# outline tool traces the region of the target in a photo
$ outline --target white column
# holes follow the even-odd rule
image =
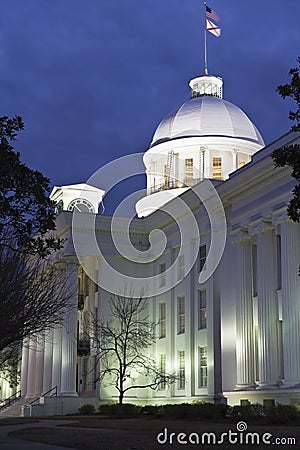
[[[236,298],[236,316],[237,338],[236,350],[237,360],[237,389],[252,389],[255,385],[254,358],[254,344],[253,321],[252,279],[251,250],[251,241],[248,233],[243,232],[238,237],[237,259],[236,282],[239,287],[238,294]]]
[[[27,394],[27,390],[28,370],[29,350],[28,345],[28,339],[24,339],[22,349],[21,371],[21,394],[24,398]]]
[[[52,370],[53,348],[53,344],[54,330],[49,330],[45,335],[45,343],[44,362],[43,373],[44,371],[43,380],[43,390],[42,388],[43,393],[47,392],[48,391],[53,387],[52,384]]]
[[[238,152],[237,150],[233,150],[232,154],[233,160],[233,171],[237,170],[238,168]]]
[[[199,162],[199,175],[196,177],[200,179],[198,180],[203,180],[205,177],[205,156],[206,148],[204,147],[200,147]]]
[[[58,326],[54,329],[53,334],[53,342],[52,365],[52,384],[51,388],[57,386],[57,390],[59,394],[61,391],[61,366],[62,344],[62,326]]]
[[[36,352],[36,360],[35,387],[35,396],[38,396],[42,394],[43,383],[44,361],[44,334],[40,334],[37,339]]]
[[[277,286],[277,275],[275,235],[270,223],[264,223],[260,225],[257,237],[257,269],[258,305],[258,347],[259,369],[259,385],[261,389],[266,388],[274,388],[278,383],[279,373],[278,342],[278,307],[276,290]]]
[[[35,393],[35,387],[36,365],[36,338],[31,338],[29,342],[28,363],[27,389],[26,396],[27,397],[34,397]]]
[[[300,279],[298,273],[300,262],[300,225],[290,221],[286,221],[281,224],[281,258],[282,264],[281,268],[282,278],[282,313],[283,347],[284,369],[284,385],[287,387],[300,384],[300,354],[299,350],[300,336]]]
[[[76,391],[76,378],[77,356],[77,316],[78,294],[78,264],[72,260],[66,261],[66,291],[69,298],[69,305],[67,313],[64,320],[64,324],[62,330],[62,355],[61,378],[61,395],[74,397],[78,395]]]

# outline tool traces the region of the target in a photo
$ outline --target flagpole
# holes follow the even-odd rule
[[[205,75],[208,75],[207,58],[207,34],[206,27],[207,29],[206,20],[206,0],[204,0],[204,69]]]

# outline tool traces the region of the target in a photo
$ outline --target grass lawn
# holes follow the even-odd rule
[[[33,426],[23,430],[14,431],[9,434],[17,438],[63,446],[76,449],[89,450],[150,450],[162,448],[179,449],[185,448],[218,449],[263,449],[275,444],[275,438],[296,438],[296,444],[290,444],[286,441],[276,445],[277,449],[289,448],[300,449],[300,425],[257,425],[248,424],[248,430],[238,433],[235,423],[222,422],[216,423],[197,420],[170,420],[162,418],[145,417],[128,419],[106,418],[97,416],[85,417],[68,416],[63,418],[78,420],[76,423],[49,428],[45,427],[40,428]],[[260,444],[245,444],[246,433],[259,433]],[[222,433],[230,433],[235,433],[230,439],[244,439],[244,444],[228,443],[228,436],[223,438],[223,442],[218,445]],[[202,433],[216,433],[216,442],[208,444],[207,437],[205,443],[201,443]],[[161,435],[161,445],[157,441],[157,434],[162,432],[167,428],[167,432]],[[271,444],[262,444],[262,436],[267,433],[266,437]],[[178,436],[181,441],[187,440],[187,444],[177,442]],[[196,442],[199,435],[200,443]],[[181,437],[178,433],[185,433]],[[172,437],[171,433],[176,433]]]
[[[12,425],[25,424],[32,423],[36,423],[38,420],[39,419],[21,418],[0,418],[0,427],[3,426]]]

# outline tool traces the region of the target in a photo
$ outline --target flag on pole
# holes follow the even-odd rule
[[[206,15],[207,19],[211,19],[217,22],[219,21],[219,15],[213,10],[206,5],[205,4],[206,11]]]
[[[206,18],[206,29],[215,36],[218,37],[220,37],[221,33],[221,28],[215,24],[210,20]]]

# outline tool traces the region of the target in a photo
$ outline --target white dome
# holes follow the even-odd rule
[[[152,140],[151,147],[164,142],[185,137],[211,136],[228,137],[237,138],[250,141],[258,144],[264,147],[264,141],[258,130],[245,113],[238,107],[227,101],[220,98],[209,95],[203,95],[203,96],[192,98],[162,120],[157,129]]]

